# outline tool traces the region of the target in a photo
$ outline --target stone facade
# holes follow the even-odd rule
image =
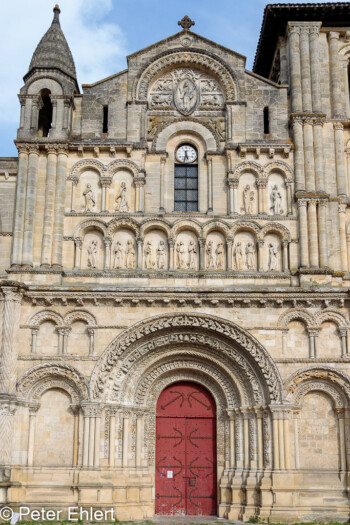
[[[17,138],[18,159],[0,159],[0,289],[0,503],[15,507],[21,504],[59,509],[72,505],[115,508],[118,520],[152,517],[155,511],[155,424],[157,399],[164,388],[177,381],[195,381],[208,389],[215,400],[217,412],[217,514],[230,519],[256,517],[273,521],[327,519],[347,521],[350,509],[348,493],[350,458],[350,361],[348,344],[350,265],[350,131],[349,78],[350,34],[349,4],[267,6],[253,73],[245,69],[245,57],[195,34],[186,18],[179,33],[129,56],[127,70],[90,85],[84,85],[80,95],[73,59],[61,29],[57,6],[52,25],[37,47],[20,93],[21,117]],[[191,164],[199,193],[191,193],[196,211],[178,210],[181,167],[178,150],[186,144],[195,157]]]

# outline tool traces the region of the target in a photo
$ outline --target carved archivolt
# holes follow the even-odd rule
[[[63,318],[59,313],[49,310],[44,310],[37,313],[31,317],[29,321],[29,325],[32,327],[38,327],[44,322],[50,321],[57,325],[59,327],[61,327],[65,325],[64,319]]]
[[[17,382],[17,389],[18,397],[28,402],[37,401],[46,390],[53,388],[60,388],[67,391],[74,403],[89,399],[89,391],[87,383],[84,377],[73,367],[69,365],[61,363],[52,363],[52,362],[35,366],[26,372]]]
[[[203,236],[206,237],[210,232],[214,231],[218,231],[222,233],[226,236],[230,235],[230,230],[229,225],[227,225],[224,221],[218,220],[211,220],[206,223],[203,227]]]
[[[74,238],[81,237],[83,237],[87,231],[92,230],[97,230],[101,232],[103,236],[107,236],[107,225],[103,220],[99,219],[89,219],[80,223],[76,226],[73,234]]]
[[[176,222],[175,222],[172,228],[173,236],[176,237],[181,231],[185,230],[189,230],[195,232],[198,237],[201,237],[202,232],[202,228],[200,224],[196,221],[190,220],[180,220]]]
[[[293,171],[291,167],[286,163],[282,161],[276,160],[265,165],[263,169],[263,175],[265,178],[269,178],[268,177],[272,171],[278,171],[287,181],[292,182],[294,177]]]
[[[277,368],[272,359],[261,344],[250,334],[235,324],[217,317],[201,314],[166,314],[138,323],[125,331],[113,340],[102,355],[96,365],[91,377],[91,388],[95,399],[104,398],[109,387],[114,388],[114,382],[119,381],[113,374],[123,356],[147,342],[149,346],[147,351],[151,351],[152,344],[154,352],[154,337],[167,336],[169,340],[172,334],[183,337],[185,332],[188,332],[188,338],[195,334],[203,339],[204,345],[206,334],[216,340],[221,339],[222,344],[216,343],[216,350],[221,351],[225,354],[227,348],[229,353],[226,353],[233,363],[237,362],[237,356],[240,357],[241,365],[248,369],[253,368],[260,381],[260,388],[264,389],[265,403],[282,403],[282,383]],[[165,344],[170,344],[168,339]],[[125,375],[124,371],[120,372]]]
[[[248,231],[254,234],[258,237],[259,237],[261,230],[261,226],[256,223],[252,221],[239,221],[232,226],[231,231],[231,235],[233,236],[238,232],[244,230],[244,231]]]
[[[83,172],[89,169],[93,169],[93,170],[98,172],[99,175],[106,175],[106,167],[101,161],[94,159],[85,159],[79,161],[75,164],[73,166],[68,177],[68,180],[77,179],[80,177]]]
[[[65,315],[64,320],[64,325],[69,326],[76,321],[81,320],[85,322],[90,326],[92,327],[96,327],[97,325],[96,319],[93,315],[86,311],[80,310],[75,310]]]
[[[173,50],[160,57],[156,57],[150,64],[146,66],[139,78],[135,81],[133,96],[139,100],[147,100],[150,85],[156,75],[159,75],[161,71],[181,66],[187,67],[192,66],[207,69],[216,77],[223,88],[227,102],[232,102],[237,100],[237,87],[233,72],[229,68],[216,58],[209,56],[201,50],[191,51]]]
[[[140,169],[138,165],[134,162],[130,160],[126,159],[117,159],[110,162],[106,168],[106,175],[111,176],[117,171],[121,169],[126,169],[132,173],[134,177],[137,177],[140,173]]]
[[[125,217],[120,217],[122,218],[117,218],[111,221],[108,225],[107,232],[108,237],[112,237],[115,232],[119,229],[122,228],[126,228],[132,230],[136,237],[137,236],[139,235],[139,227],[138,223],[131,218]]]
[[[287,327],[289,323],[294,320],[302,320],[307,327],[320,328],[323,322],[329,321],[333,322],[339,327],[348,327],[349,323],[346,317],[342,313],[332,309],[323,310],[313,315],[306,310],[302,309],[291,309],[281,315],[278,321],[278,326],[283,327]]]
[[[168,121],[158,128],[153,140],[152,147],[157,151],[165,151],[168,142],[173,135],[179,133],[179,123],[181,123],[181,133],[192,133],[197,135],[205,141],[207,151],[217,151],[220,145],[220,139],[210,125],[204,122],[200,122],[193,119],[188,118],[184,121]]]
[[[252,161],[245,161],[234,167],[233,178],[238,178],[242,175],[241,174],[248,171],[253,173],[254,174],[259,178],[263,178],[263,169],[261,165],[256,162]]]
[[[322,390],[328,393],[333,399],[336,406],[349,406],[350,396],[350,378],[344,373],[327,366],[321,366],[306,368],[291,375],[285,382],[285,395],[287,400],[295,404],[300,404],[300,401],[305,394],[313,390]]]
[[[142,225],[140,231],[142,237],[148,232],[151,230],[160,230],[166,233],[167,237],[171,238],[172,234],[171,229],[171,224],[167,221],[163,219],[149,219],[142,223]]]
[[[283,225],[279,223],[272,222],[264,225],[259,234],[259,237],[263,239],[267,234],[271,232],[276,233],[282,238],[282,240],[290,242],[291,238],[291,236],[289,230]]]
[[[314,327],[314,319],[312,315],[306,310],[300,309],[291,309],[281,315],[278,321],[277,326],[287,328],[289,323],[296,320],[304,323],[306,327]]]

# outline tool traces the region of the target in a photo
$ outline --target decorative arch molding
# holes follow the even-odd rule
[[[124,379],[113,373],[122,357],[135,350],[137,355],[140,355],[139,347],[143,344],[147,346],[141,356],[146,353],[147,348],[149,352],[154,351],[154,338],[164,337],[164,342],[170,343],[173,336],[180,343],[186,331],[189,343],[196,332],[198,338],[202,338],[202,344],[206,344],[206,337],[210,337],[216,341],[216,349],[224,353],[233,363],[237,363],[237,357],[240,357],[240,364],[245,370],[253,368],[260,382],[260,387],[266,404],[282,403],[283,399],[282,382],[277,368],[271,357],[262,345],[250,334],[235,324],[217,317],[203,314],[185,314],[169,313],[140,322],[126,330],[115,338],[108,346],[96,364],[91,377],[91,390],[95,399],[103,399],[106,395],[106,390],[118,389],[118,383]],[[130,368],[135,364],[136,354],[130,363]],[[121,375],[126,374],[122,370]]]
[[[73,235],[74,238],[80,237],[79,238],[83,237],[88,230],[96,229],[102,233],[104,237],[107,235],[107,225],[103,220],[99,219],[88,219],[76,225]]]
[[[58,87],[60,92],[57,92],[53,93],[50,89],[51,93],[51,96],[55,97],[56,96],[61,96],[64,94],[64,90],[63,85],[60,79],[53,76],[49,76],[45,74],[41,75],[43,76],[40,76],[33,78],[28,82],[26,82],[25,87],[25,94],[28,95],[33,95],[38,94],[38,96],[40,92],[32,93],[31,92],[30,93],[32,84],[41,82],[44,84],[46,81],[46,85],[43,85],[40,89],[40,90],[48,88],[47,87],[47,80],[53,81]]]
[[[220,147],[220,141],[213,129],[209,125],[191,118],[187,118],[182,120],[177,120],[171,123],[166,123],[159,128],[153,139],[152,148],[157,151],[165,151],[169,140],[174,135],[179,133],[179,129],[181,129],[181,133],[189,132],[199,136],[205,143],[207,151],[217,151]],[[181,128],[178,127],[181,123]]]
[[[263,171],[263,176],[267,179],[272,171],[277,171],[281,174],[282,174],[285,179],[290,182],[294,182],[293,181],[294,174],[292,168],[286,163],[278,160],[270,162],[264,166]]]
[[[348,407],[350,399],[350,378],[344,373],[327,366],[320,365],[316,367],[305,368],[289,376],[285,382],[285,395],[286,401],[299,405],[303,396],[309,392],[315,390],[321,390],[329,394],[333,399],[335,406]]]
[[[339,51],[339,55],[344,56],[342,57],[350,59],[350,44],[346,43],[341,47]]]
[[[268,233],[272,232],[277,234],[281,237],[283,241],[286,241],[290,242],[291,240],[291,236],[289,230],[283,225],[279,223],[271,222],[264,225],[259,234],[260,238],[263,239]]]
[[[98,326],[95,318],[93,315],[86,311],[80,310],[75,310],[65,315],[64,320],[65,325],[67,326],[71,326],[75,321],[79,321],[80,320],[86,323],[89,326],[94,327]]]
[[[172,229],[173,237],[175,238],[180,232],[184,230],[188,230],[192,231],[200,238],[202,235],[202,227],[199,222],[198,222],[194,220],[182,220],[180,219],[173,224]]]
[[[202,227],[204,237],[207,237],[208,234],[213,231],[218,231],[227,236],[230,234],[230,229],[229,225],[225,222],[221,220],[211,220],[204,224]]]
[[[61,327],[65,326],[65,323],[63,317],[58,313],[51,310],[42,310],[31,317],[28,323],[32,328],[37,328],[43,323],[49,321],[53,322],[57,327]]]
[[[171,227],[171,223],[164,219],[147,219],[147,220],[143,222],[141,226],[140,231],[142,237],[148,232],[153,229],[157,229],[162,231],[167,235],[168,239],[171,237],[172,233]]]
[[[73,367],[69,365],[61,363],[55,363],[51,362],[35,366],[26,372],[18,381],[16,387],[18,398],[31,402],[38,402],[42,394],[46,391],[53,388],[59,388],[68,392],[74,404],[84,401],[89,400],[89,390],[88,385],[84,377]]]
[[[113,176],[118,170],[125,169],[131,172],[134,178],[135,177],[139,176],[141,170],[137,164],[133,161],[126,159],[116,159],[112,161],[105,167],[106,173],[107,171],[106,175],[111,176]]]
[[[217,57],[214,58],[204,51],[197,49],[193,49],[189,52],[182,49],[174,49],[154,58],[151,62],[147,64],[134,83],[133,98],[142,101],[146,101],[150,85],[154,77],[164,70],[180,66],[189,67],[195,67],[209,71],[218,79],[222,86],[225,94],[226,102],[232,102],[238,100],[239,94],[238,82],[236,80],[234,72],[223,61]]]
[[[252,172],[259,178],[263,178],[263,169],[261,165],[254,161],[244,161],[234,167],[232,178],[239,178],[242,174],[243,173],[248,171]]]
[[[340,312],[336,310],[332,309],[327,309],[317,313],[314,317],[315,325],[321,327],[322,323],[328,321],[334,322],[338,327],[348,327],[349,323],[348,319]]]
[[[234,237],[234,235],[240,231],[245,230],[243,231],[248,231],[254,234],[259,238],[261,230],[261,226],[253,221],[240,221],[236,223],[231,227],[231,236]]]
[[[80,178],[81,174],[85,171],[89,169],[94,169],[92,170],[97,171],[100,177],[106,174],[106,168],[104,164],[100,161],[95,159],[83,159],[74,164],[68,176],[68,180],[76,180]]]
[[[292,309],[282,314],[278,320],[277,326],[280,327],[287,328],[289,323],[293,321],[302,321],[308,329],[314,326],[314,319],[312,315],[310,315],[308,311],[303,309]]]
[[[134,220],[132,218],[124,217],[120,217],[113,219],[108,225],[107,229],[107,233],[108,237],[112,237],[117,230],[123,228],[130,229],[135,235],[137,238],[139,235],[140,227],[138,223]]]

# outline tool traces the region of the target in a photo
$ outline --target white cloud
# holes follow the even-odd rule
[[[112,0],[59,0],[61,12],[60,19],[62,28],[74,57],[79,83],[91,83],[126,68],[125,55],[127,54],[125,37],[122,30],[116,23],[108,21],[108,15],[112,8]],[[17,124],[19,120],[19,103],[17,95],[23,84],[22,77],[28,70],[32,54],[41,38],[49,27],[52,22],[54,1],[40,0],[2,0],[0,7],[0,33],[1,37],[0,56],[0,111],[1,125],[6,123],[10,125]]]

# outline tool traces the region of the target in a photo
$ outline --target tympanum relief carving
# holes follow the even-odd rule
[[[181,68],[167,73],[155,82],[151,89],[149,97],[149,104],[152,109],[171,109],[176,108],[182,115],[189,115],[197,109],[219,109],[223,107],[224,103],[224,96],[219,83],[208,75],[200,71],[187,68]]]

